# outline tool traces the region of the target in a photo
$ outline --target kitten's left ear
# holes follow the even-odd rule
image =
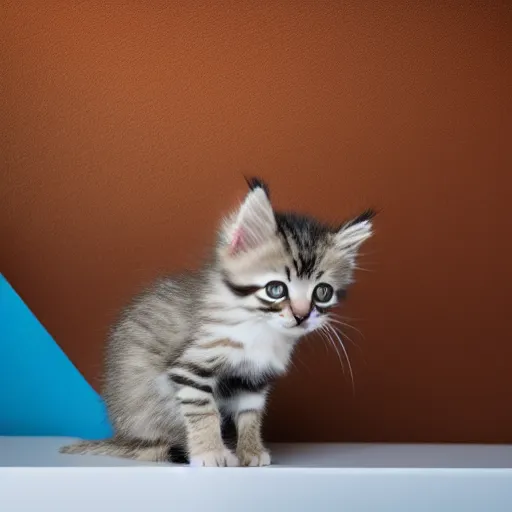
[[[225,242],[228,246],[229,255],[233,255],[253,249],[266,242],[276,231],[276,222],[274,214],[269,198],[267,186],[259,179],[253,178],[246,181],[251,189],[247,195],[239,210],[225,223],[223,231]]]
[[[362,243],[372,236],[373,232],[372,227],[372,220],[377,213],[373,210],[367,210],[357,217],[345,223],[341,227],[336,233],[334,238],[337,249],[342,253],[344,257],[354,260],[357,255],[358,250]]]

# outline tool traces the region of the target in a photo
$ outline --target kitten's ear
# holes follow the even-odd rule
[[[335,235],[335,243],[336,247],[344,256],[354,261],[359,248],[367,239],[371,237],[373,233],[372,226],[372,220],[377,213],[373,210],[367,210],[360,215],[342,225]]]
[[[228,246],[228,254],[233,255],[253,249],[266,242],[276,232],[276,223],[274,213],[269,198],[267,186],[260,180],[254,178],[246,181],[251,189],[247,195],[239,210],[225,223],[223,231],[225,244]]]

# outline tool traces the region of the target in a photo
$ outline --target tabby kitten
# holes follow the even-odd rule
[[[262,466],[270,464],[271,458],[261,439],[262,414],[272,381],[286,372],[293,349],[301,336],[326,326],[330,310],[344,295],[352,280],[357,252],[361,244],[371,236],[373,212],[369,211],[335,229],[306,216],[275,212],[271,205],[266,185],[258,179],[248,181],[250,190],[240,208],[222,223],[212,263],[195,273],[162,279],[132,302],[111,332],[107,347],[104,397],[115,432],[111,440],[84,442],[61,448],[62,453],[112,455],[148,461],[165,461],[180,450],[194,466]],[[222,422],[230,418],[236,426],[236,447],[234,452],[227,447],[222,435]]]

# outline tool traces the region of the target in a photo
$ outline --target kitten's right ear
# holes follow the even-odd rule
[[[362,243],[372,236],[372,220],[376,214],[375,210],[368,209],[360,215],[342,225],[335,235],[335,244],[338,250],[347,258],[353,262]]]
[[[225,222],[223,230],[223,235],[224,242],[228,247],[228,253],[233,256],[246,251],[253,249],[266,242],[275,232],[277,227],[273,210],[269,199],[267,186],[260,180],[253,178],[246,181],[251,189],[247,195],[239,210]]]
[[[259,178],[255,177],[248,178],[246,177],[245,179],[250,189],[250,190],[254,190],[258,188],[259,188],[263,189],[269,199],[270,199],[270,194],[268,186],[264,181]]]

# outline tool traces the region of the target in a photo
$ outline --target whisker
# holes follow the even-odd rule
[[[376,272],[376,270],[366,268],[355,265],[353,268],[356,270],[368,272]]]
[[[356,343],[348,337],[348,336],[342,329],[337,326],[335,326],[331,325],[331,326],[334,330],[338,332],[338,334],[344,338],[346,338],[350,341],[351,341],[355,348],[357,348],[360,352],[364,359],[364,352],[362,347],[357,343]],[[360,333],[360,334],[364,340],[364,334]],[[329,321],[332,322],[332,319]],[[366,358],[365,361],[366,363]]]
[[[364,339],[365,339],[365,336],[364,335],[359,329],[352,325],[342,321],[336,318],[328,318],[328,321],[334,323],[341,325],[345,327],[350,328],[356,332]]]
[[[344,375],[345,373],[345,367],[340,353],[337,347],[337,345],[334,341],[329,334],[329,332],[326,327],[328,327],[326,325],[321,327],[321,331],[326,337],[330,344],[335,350],[337,354],[343,373]]]
[[[338,327],[338,331],[329,323],[331,322],[327,322],[327,323],[332,330],[334,330],[340,335],[344,338],[345,338],[354,346],[359,348],[359,345],[345,332],[339,328]]]
[[[329,311],[329,317],[332,316],[344,321],[364,321],[364,319],[360,318],[351,317],[345,316],[343,316],[333,311]]]
[[[353,394],[355,394],[355,385],[353,372],[348,353],[340,337],[333,327],[328,324],[326,324],[327,327],[330,331],[336,337],[340,344],[345,356],[349,370],[350,375],[352,384]]]
[[[311,369],[306,365],[302,359],[301,359],[296,355],[295,354],[295,359],[303,366],[310,375],[312,374]],[[291,363],[294,367],[294,368],[298,370],[298,365],[293,362],[293,360],[292,359]]]
[[[327,341],[323,335],[322,336],[324,327],[322,325],[317,331],[320,336],[320,338],[322,341],[327,354],[328,352],[329,354],[329,344],[325,342]]]
[[[361,250],[358,254],[359,257],[365,257],[371,255],[380,254],[381,252],[382,251],[374,250],[370,251],[366,250],[362,251]]]
[[[294,358],[290,358],[289,364],[294,370],[298,370],[298,367],[296,361],[295,363],[295,359],[299,360],[298,359],[296,355]]]
[[[346,333],[346,332],[341,329],[337,326],[330,325],[332,329],[334,329],[343,340],[348,340],[363,356],[364,358],[364,353],[363,349],[360,344],[359,344],[351,339]]]

